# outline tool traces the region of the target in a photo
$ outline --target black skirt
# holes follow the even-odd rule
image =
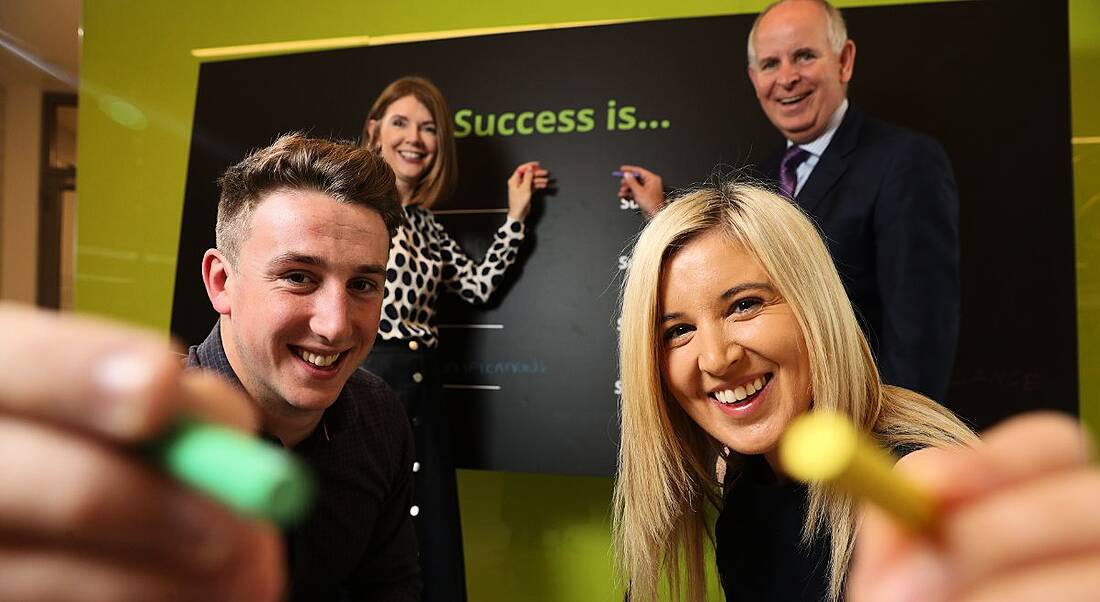
[[[441,385],[436,352],[420,342],[408,340],[386,341],[379,339],[363,364],[366,369],[382,378],[396,393],[404,405],[412,425],[415,437],[416,455],[412,514],[418,537],[424,582],[423,600],[427,602],[444,601],[462,601],[466,599],[461,529],[455,469],[450,437],[450,423],[447,409],[441,402]]]

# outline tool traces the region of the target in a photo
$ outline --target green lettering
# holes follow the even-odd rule
[[[469,109],[461,109],[454,114],[455,128],[455,138],[462,138],[468,135],[471,131],[471,126],[468,119],[473,112]]]
[[[577,131],[580,132],[587,132],[592,130],[594,126],[594,110],[590,108],[586,108],[579,111],[577,115],[578,124]]]
[[[534,112],[521,112],[518,117],[516,128],[517,132],[522,135],[530,135],[534,131],[529,122],[534,118]],[[526,120],[527,125],[524,125]]]
[[[629,130],[634,128],[637,122],[635,115],[636,107],[630,106],[625,106],[620,108],[618,112],[619,124],[619,129],[624,130]]]
[[[551,111],[541,111],[536,117],[536,129],[541,134],[551,134],[555,132],[556,118],[555,114]]]
[[[479,114],[475,116],[475,123],[474,128],[476,136],[492,136],[494,132],[495,115],[491,114],[485,116],[486,123],[484,129],[482,126],[482,122],[483,116]]]
[[[576,112],[572,109],[563,109],[557,115],[559,123],[557,131],[560,133],[567,133],[572,132],[575,128],[574,113]]]
[[[499,115],[497,122],[497,132],[503,136],[509,136],[515,133],[512,127],[505,125],[506,121],[511,122],[515,120],[515,114],[510,112]]]

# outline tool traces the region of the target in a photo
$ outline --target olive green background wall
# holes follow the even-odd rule
[[[1070,0],[1069,5],[1070,26],[1069,30],[1070,52],[1075,220],[1077,265],[1078,323],[1078,360],[1080,379],[1080,410],[1082,418],[1095,434],[1100,434],[1100,3],[1093,0]],[[1036,353],[1042,353],[1042,342],[1024,343]],[[1037,204],[1045,201],[1037,199]]]
[[[660,0],[561,0],[540,5],[493,0],[471,3],[431,0],[414,3],[350,0],[295,2],[196,0],[179,1],[85,0],[79,122],[79,193],[76,308],[168,332],[186,168],[199,64],[191,49],[365,35],[369,36],[611,19],[646,19],[754,12],[767,3],[762,0],[685,0],[676,5]],[[613,582],[610,559],[609,511],[610,479],[459,471],[470,600],[622,600]],[[1082,416],[1100,428],[1100,375],[1093,368],[1100,359],[1100,101],[1100,4],[1090,0],[1070,0],[1070,26]],[[1020,282],[1020,298],[1004,300],[1019,305],[1021,320],[1043,319],[1042,283]],[[1043,341],[1013,341],[1023,353],[1043,353]],[[868,0],[837,2],[841,7],[906,3]],[[997,101],[1010,101],[1012,82],[1007,82]],[[1046,203],[1063,203],[1068,199],[1035,199],[1037,211]],[[1028,50],[1023,42],[1019,48],[1005,49],[1004,57]],[[553,78],[534,68],[529,78]],[[270,94],[278,94],[281,82],[271,82]],[[731,68],[730,77],[743,77],[741,69]]]

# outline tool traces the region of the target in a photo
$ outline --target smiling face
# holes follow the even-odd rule
[[[776,6],[759,20],[752,40],[756,56],[748,71],[761,107],[774,126],[788,139],[797,144],[807,143],[819,137],[827,128],[830,118],[844,100],[854,66],[855,46],[851,40],[846,41],[838,54],[829,43],[827,13],[818,3],[802,0],[793,0]]]
[[[696,236],[666,261],[661,275],[658,335],[661,342],[662,379],[689,417],[715,439],[740,454],[765,454],[772,460],[780,436],[792,419],[810,408],[810,369],[805,343],[791,307],[779,295],[769,277],[754,256],[720,230],[713,229]]]
[[[228,266],[222,258],[214,259],[214,272],[222,268],[224,285],[212,288],[211,298],[222,317],[222,337],[228,359],[247,391],[265,411],[290,416],[315,414],[330,406],[373,345],[378,326],[390,241],[384,222],[377,212],[365,207],[338,202],[319,191],[282,191],[271,192],[255,209],[235,266]]]
[[[369,125],[370,130],[374,132],[372,143],[379,146],[383,158],[395,172],[400,195],[403,200],[407,201],[421,178],[427,173],[436,157],[437,147],[437,127],[431,111],[413,95],[407,95],[391,103],[380,120]]]

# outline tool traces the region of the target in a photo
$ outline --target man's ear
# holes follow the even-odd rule
[[[839,57],[840,69],[840,78],[842,83],[847,84],[851,79],[854,69],[854,65],[856,53],[856,47],[854,42],[850,39],[844,43]]]
[[[213,307],[219,314],[227,316],[231,315],[231,293],[233,282],[232,266],[220,251],[212,248],[207,250],[203,257],[202,268],[202,275],[208,297]]]

